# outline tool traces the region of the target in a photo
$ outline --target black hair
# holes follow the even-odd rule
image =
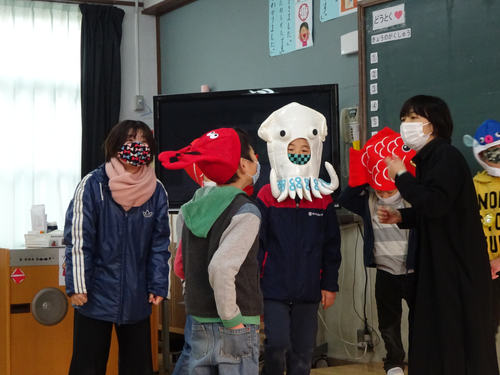
[[[437,97],[424,95],[417,95],[407,100],[403,105],[400,112],[400,119],[408,116],[413,112],[417,115],[426,118],[433,125],[433,134],[438,137],[445,138],[451,138],[453,131],[453,123],[450,111],[448,105],[441,99]]]
[[[152,131],[151,130],[148,125],[141,121],[131,120],[123,120],[113,127],[105,141],[103,146],[105,150],[106,160],[108,163],[112,157],[116,157],[118,153],[130,135],[134,137],[136,136],[138,132],[142,132],[146,143],[150,146],[151,160],[146,164],[148,165],[153,161],[156,154],[156,147]]]
[[[252,148],[251,143],[250,145],[249,137],[247,132],[239,128],[234,128],[234,129],[238,135],[240,142],[241,148],[240,157],[252,161],[251,157],[250,152]],[[239,180],[239,176],[236,172],[225,184],[230,184],[235,182]]]
[[[300,25],[299,30],[300,31],[302,27],[304,27],[308,30],[309,30],[308,23],[306,22],[304,22]]]

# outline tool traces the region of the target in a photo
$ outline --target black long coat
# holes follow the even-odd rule
[[[491,275],[485,237],[482,229],[473,181],[468,165],[460,152],[446,139],[437,138],[425,145],[413,159],[416,165],[416,178],[408,172],[396,177],[395,183],[404,198],[412,205],[411,209],[401,210],[403,220],[399,227],[406,228],[417,227],[418,247],[416,261],[416,288],[413,313],[410,318],[411,324],[409,362],[409,375],[498,375],[495,341],[496,328],[491,317]]]

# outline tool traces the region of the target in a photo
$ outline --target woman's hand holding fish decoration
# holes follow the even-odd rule
[[[388,168],[388,174],[390,178],[394,180],[396,175],[400,172],[405,171],[406,171],[406,169],[405,165],[402,160],[397,157],[392,157],[388,156],[390,157],[385,158],[385,162]]]

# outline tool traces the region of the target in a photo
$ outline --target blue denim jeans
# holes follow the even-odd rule
[[[182,352],[177,361],[172,375],[189,375],[189,362],[191,354],[191,340],[193,319],[191,315],[187,314],[186,317],[186,323],[184,333],[184,343]]]
[[[193,319],[191,342],[192,348],[189,364],[189,375],[254,375],[258,374],[259,368],[259,325],[246,325],[245,328],[237,329],[232,329],[226,328],[220,323],[200,323]]]

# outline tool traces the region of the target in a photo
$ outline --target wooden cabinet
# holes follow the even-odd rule
[[[0,375],[34,375],[42,374],[63,375],[67,374],[72,355],[74,310],[69,299],[66,315],[59,323],[52,325],[44,325],[37,321],[34,314],[35,310],[34,299],[40,292],[49,289],[58,289],[62,299],[66,298],[64,285],[59,285],[59,275],[62,270],[59,265],[59,248],[21,249],[12,250],[0,248]],[[153,367],[156,372],[158,368],[158,307],[153,305],[153,312],[151,318],[151,335]],[[113,334],[107,371],[108,375],[118,374],[118,346],[116,336],[113,329]],[[44,309],[52,310],[61,305],[60,299],[46,302],[42,305]],[[11,277],[12,274],[21,275],[22,281]]]

